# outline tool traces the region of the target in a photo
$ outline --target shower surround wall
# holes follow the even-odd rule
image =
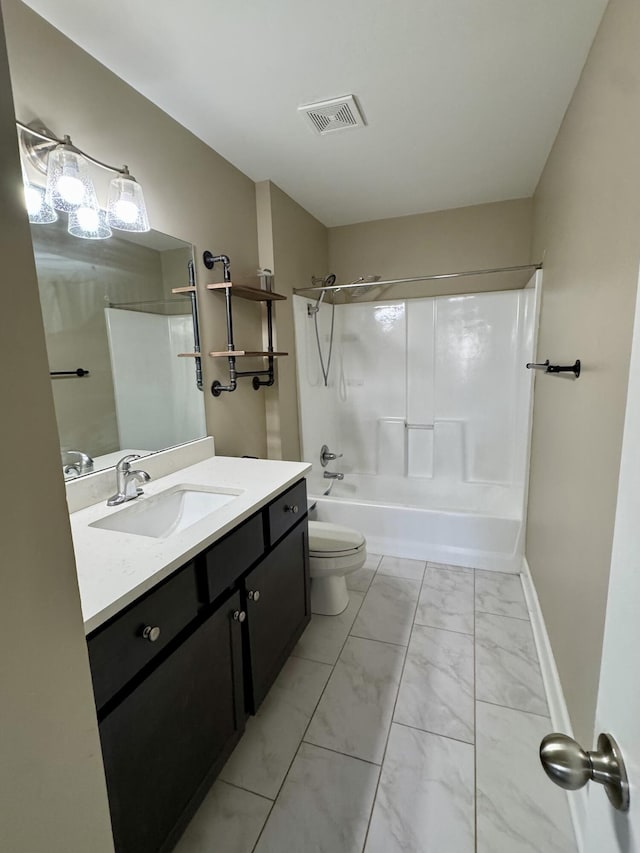
[[[333,352],[328,387],[323,386],[313,320],[308,314],[309,299],[295,297],[295,313],[303,459],[314,464],[309,490],[321,496],[328,486],[317,461],[323,443],[344,456],[329,468],[345,473],[344,481],[334,483],[330,497],[319,501],[319,518],[360,526],[372,551],[514,571],[521,569],[522,525],[529,440],[531,374],[524,366],[533,356],[535,289],[341,305],[336,305]],[[320,341],[327,359],[332,307],[323,303],[318,314]]]

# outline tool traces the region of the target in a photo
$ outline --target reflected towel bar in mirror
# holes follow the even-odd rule
[[[575,378],[579,378],[581,371],[581,363],[578,358],[573,365],[552,365],[548,359],[541,363],[527,363],[526,365],[527,369],[537,369],[542,370],[546,373],[558,373],[572,372],[575,376]]]
[[[50,371],[49,376],[62,376],[79,377],[83,377],[89,375],[90,371],[82,368],[78,368],[74,370],[64,371]]]

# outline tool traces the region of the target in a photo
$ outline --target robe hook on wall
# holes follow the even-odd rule
[[[575,378],[579,378],[581,371],[581,364],[580,359],[577,359],[573,365],[551,365],[549,359],[542,363],[527,363],[526,365],[527,369],[537,369],[542,370],[546,373],[561,373],[572,372],[575,376]]]

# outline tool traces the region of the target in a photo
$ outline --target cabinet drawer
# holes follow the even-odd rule
[[[268,506],[269,534],[269,544],[274,544],[305,515],[307,510],[306,487],[306,480],[301,480]]]
[[[189,563],[174,575],[109,623],[87,639],[96,704],[98,709],[134,676],[145,665],[150,661],[191,621],[197,616],[198,604],[194,563]],[[160,629],[157,639],[152,641],[142,635],[146,627]]]
[[[207,602],[213,602],[223,591],[232,586],[240,575],[263,555],[265,549],[262,514],[260,513],[244,523],[210,548],[205,554],[207,589],[205,594]]]

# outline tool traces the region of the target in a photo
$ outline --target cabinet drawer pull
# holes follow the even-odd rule
[[[259,601],[260,597],[260,591],[258,590],[252,590],[248,592],[248,599],[253,601],[255,602]]]
[[[145,626],[142,632],[142,637],[150,642],[155,642],[159,639],[161,632],[160,628],[156,626]]]
[[[294,505],[285,505],[284,507],[284,511],[286,512],[290,512],[296,515],[299,511],[299,509],[298,505],[292,504]]]
[[[246,615],[245,611],[240,610],[236,610],[233,614],[233,620],[242,623],[246,620]]]

